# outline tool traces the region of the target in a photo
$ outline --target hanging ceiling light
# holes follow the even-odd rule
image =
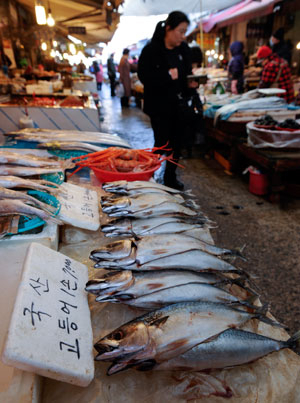
[[[36,20],[38,25],[45,25],[46,23],[46,13],[45,8],[40,0],[37,0],[35,4],[35,8]]]
[[[55,21],[53,17],[52,16],[50,5],[49,0],[48,3],[48,11],[47,24],[49,27],[53,27],[55,25]]]

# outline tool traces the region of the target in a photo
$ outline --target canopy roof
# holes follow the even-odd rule
[[[229,25],[272,13],[275,4],[281,0],[245,0],[227,9],[208,16],[203,19],[202,25],[205,32],[208,32],[214,28],[221,28]]]
[[[68,33],[68,27],[86,27],[86,34],[71,34],[86,43],[92,44],[100,42],[106,42],[110,41],[117,27],[119,20],[119,13],[113,11],[114,6],[116,10],[123,0],[112,0],[108,2],[104,0],[70,0],[66,1],[62,0],[50,0],[51,13],[56,22],[56,26],[55,27],[66,34]],[[34,11],[35,0],[17,0],[21,3]],[[43,3],[47,11],[48,5],[48,1],[43,0]]]
[[[242,0],[125,0],[123,16],[142,16],[164,14],[168,14],[172,11],[177,10],[185,12],[186,14],[203,12],[207,11],[212,12],[227,8],[235,4],[240,2]]]

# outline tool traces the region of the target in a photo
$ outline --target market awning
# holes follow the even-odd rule
[[[203,20],[202,24],[204,32],[208,32],[215,28],[220,28],[254,18],[263,16],[272,13],[275,4],[281,0],[244,0],[238,4],[217,13],[209,15]]]
[[[86,43],[93,44],[100,42],[106,42],[110,41],[117,27],[119,20],[118,6],[124,1],[122,0],[116,0],[109,2],[102,0],[70,0],[66,1],[58,0],[52,0],[49,2],[44,0],[44,4],[46,11],[50,2],[51,11],[52,15],[56,22],[55,27],[67,35],[70,29],[74,32],[71,34]],[[19,2],[32,9],[34,13],[35,0],[18,0]],[[80,31],[84,32],[84,28],[86,33],[80,33]]]
[[[168,14],[172,11],[177,10],[182,11],[188,14],[193,13],[205,12],[206,11],[211,12],[227,8],[235,4],[240,2],[240,0],[170,0],[125,0],[123,16],[142,16],[164,14]]]

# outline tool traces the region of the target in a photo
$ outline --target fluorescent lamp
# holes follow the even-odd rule
[[[45,8],[40,2],[36,3],[35,8],[36,20],[38,25],[46,25],[46,13]]]
[[[81,44],[82,42],[81,40],[77,39],[78,38],[71,36],[73,35],[68,35],[68,39],[70,39],[73,43],[77,44]]]
[[[74,44],[72,43],[70,43],[69,46],[69,50],[72,55],[75,55],[76,53],[76,48]]]

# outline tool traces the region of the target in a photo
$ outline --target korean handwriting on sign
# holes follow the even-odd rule
[[[90,205],[89,203],[84,203],[81,207],[81,211],[83,216],[86,215],[92,218],[94,217],[93,210]]]
[[[65,259],[65,264],[63,268],[62,269],[63,272],[69,276],[73,277],[75,280],[79,280],[78,279],[75,275],[75,270],[72,269],[71,264],[71,260],[69,259]]]
[[[40,280],[40,276],[39,278],[35,279],[30,278],[30,285],[40,297],[41,295],[41,293],[45,293],[50,291],[49,290],[48,280],[42,281]]]
[[[93,197],[90,191],[88,190],[90,189],[85,189],[85,191],[83,197],[84,201],[88,201],[93,200]]]
[[[76,292],[78,289],[78,279],[75,270],[72,269],[71,263],[72,263],[70,259],[65,259],[65,263],[62,269],[63,273],[65,274],[64,278],[60,282],[60,291],[67,295],[66,298],[68,300],[67,296],[72,298],[73,301],[76,296]],[[62,299],[58,301],[61,303],[61,310],[67,317],[58,319],[58,327],[64,330],[69,336],[72,332],[76,332],[78,330],[78,326],[75,322],[70,319],[70,317],[75,311],[78,307],[73,302],[71,303]],[[72,344],[62,341],[59,342],[59,347],[61,351],[66,350],[70,352],[76,353],[78,359],[80,359],[80,353],[79,342],[77,338],[75,338],[75,342],[72,341]]]
[[[63,350],[63,346],[65,346],[70,347],[67,350],[67,351],[76,353],[77,354],[77,358],[80,359],[80,355],[79,344],[78,339],[75,339],[75,345],[67,344],[69,343],[61,342],[59,344],[61,352]]]
[[[23,310],[23,314],[25,317],[28,312],[31,316],[31,320],[32,326],[35,326],[35,318],[39,318],[38,319],[41,323],[42,319],[42,315],[44,315],[50,317],[51,317],[51,315],[47,313],[40,311],[35,311],[34,308],[34,302],[31,303],[31,308],[24,308]]]

